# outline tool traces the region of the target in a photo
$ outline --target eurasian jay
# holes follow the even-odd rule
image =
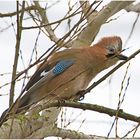
[[[106,37],[102,38],[99,42],[94,45],[90,47],[78,48],[72,48],[57,52],[48,58],[48,61],[43,64],[40,68],[33,76],[28,83],[26,87],[26,92],[24,96],[19,100],[18,107],[19,108],[26,106],[30,104],[36,103],[45,98],[52,100],[54,99],[57,100],[61,99],[66,100],[68,100],[74,97],[79,91],[84,90],[85,90],[90,82],[97,74],[113,65],[119,60],[125,60],[128,58],[127,57],[121,54],[120,55],[122,48],[122,42],[121,38],[117,36],[112,36],[114,37]]]

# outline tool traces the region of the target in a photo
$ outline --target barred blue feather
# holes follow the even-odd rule
[[[62,73],[67,69],[74,64],[74,60],[62,60],[60,61],[56,64],[56,65],[53,70],[53,74],[56,75],[58,75]]]

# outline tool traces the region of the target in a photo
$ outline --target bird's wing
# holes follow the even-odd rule
[[[51,67],[49,65],[49,69],[47,66],[46,68],[44,67],[45,68],[36,74],[38,74],[37,76],[38,80],[34,79],[35,78],[37,77],[34,77],[33,79],[34,81],[32,82],[31,80],[29,84],[32,84],[28,90],[26,94],[25,92],[25,95],[22,95],[24,96],[20,98],[22,99],[20,99],[18,107],[20,108],[26,106],[31,103],[33,102],[35,101],[33,101],[35,96],[39,96],[38,95],[34,95],[34,92],[38,90],[41,87],[43,87],[41,86],[45,84],[43,83],[49,83],[50,80],[54,80],[52,79],[55,78],[57,76],[58,76],[69,68],[74,64],[74,60],[67,59],[65,60],[61,60],[58,62],[57,62],[55,66]]]
[[[49,69],[45,70],[47,69],[42,70],[39,74],[41,76],[37,76],[39,77],[39,80],[35,83],[33,83],[35,84],[31,87],[33,91],[35,87],[36,89],[40,87],[41,85],[42,87],[42,84],[45,80],[45,84],[47,80],[48,82],[65,71],[75,63],[75,60],[71,59],[67,59],[65,60],[61,60],[58,62],[57,62],[55,66],[48,70]]]
[[[39,67],[39,68],[33,75],[30,79],[25,88],[26,91],[30,89],[33,85],[39,81],[44,77],[44,74],[49,74],[48,72],[55,68],[54,73],[54,75],[58,75],[64,71],[70,66],[71,66],[72,62],[74,63],[75,57],[79,52],[80,54],[80,49],[66,49],[68,50],[63,50],[65,51],[55,53],[49,60]],[[59,70],[57,69],[62,68]]]
[[[41,94],[37,92],[40,88],[41,90],[43,86],[47,86],[48,84],[52,83],[53,80],[56,81],[55,78],[59,77],[59,75],[63,74],[67,70],[68,70],[73,67],[76,62],[77,64],[77,59],[75,58],[79,55],[76,55],[81,51],[77,49],[77,50],[70,49],[68,50],[56,53],[48,59],[49,60],[42,65],[41,65],[40,69],[36,71],[29,81],[26,86],[26,90],[27,92],[21,97],[19,102],[18,105],[19,109],[21,107],[23,107],[29,104],[37,101],[36,96],[40,96],[37,98],[41,98],[42,95]],[[78,71],[75,72],[78,73]],[[55,82],[54,84],[56,84]],[[59,82],[58,84],[60,84]]]
[[[57,64],[53,65],[45,65],[47,66],[42,68],[44,69],[41,69],[35,73],[33,77],[28,83],[27,89],[28,91],[31,87],[36,86],[36,89],[44,80],[48,80],[47,81],[52,79],[56,76],[60,75],[62,73],[67,69],[74,64],[74,60],[72,59],[64,59],[66,60],[61,60],[55,63]]]
[[[27,84],[25,88],[27,88],[25,90],[27,91],[28,90],[37,82],[42,78],[44,77],[40,74],[44,71],[46,72],[50,70],[51,70],[51,66],[47,64],[47,66],[46,64],[44,68],[42,68],[38,67],[40,68],[36,70],[36,71],[30,79]]]

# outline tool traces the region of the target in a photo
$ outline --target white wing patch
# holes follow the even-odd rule
[[[42,72],[41,72],[40,76],[44,76],[43,77],[47,75],[49,73],[44,71]]]

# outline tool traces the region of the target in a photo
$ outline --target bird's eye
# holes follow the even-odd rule
[[[107,50],[107,55],[105,56],[110,57],[114,56],[115,52],[116,54],[116,48],[114,46],[110,46]]]
[[[115,47],[110,47],[108,50],[108,54],[115,54],[116,50]]]

